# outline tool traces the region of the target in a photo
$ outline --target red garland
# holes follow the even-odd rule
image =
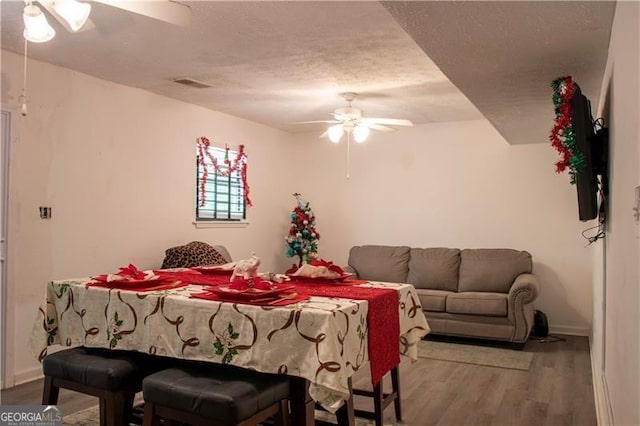
[[[251,208],[252,203],[249,197],[250,188],[247,182],[247,156],[244,150],[244,145],[239,145],[238,154],[235,160],[231,162],[228,155],[229,149],[228,145],[225,145],[225,157],[224,162],[228,167],[226,171],[221,170],[215,157],[209,151],[210,143],[209,139],[203,136],[197,139],[199,158],[199,162],[203,170],[203,175],[200,184],[200,207],[203,207],[206,201],[206,182],[209,174],[208,165],[205,160],[205,155],[213,165],[216,173],[224,178],[239,169],[242,181],[245,203]]]

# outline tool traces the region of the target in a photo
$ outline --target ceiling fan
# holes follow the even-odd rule
[[[403,119],[363,117],[361,110],[352,106],[352,102],[357,98],[357,94],[353,92],[346,92],[341,94],[347,103],[346,107],[337,109],[331,114],[335,118],[332,120],[323,120],[302,122],[297,124],[316,123],[327,123],[332,125],[319,137],[328,137],[333,143],[338,143],[346,132],[348,138],[352,132],[356,143],[364,142],[367,138],[371,129],[386,132],[398,130],[390,126],[414,126],[410,120]]]
[[[143,1],[107,0],[93,0],[96,2],[170,23],[184,26],[189,25],[191,17],[189,6],[169,0]],[[84,31],[96,27],[88,18],[92,7],[88,2],[80,2],[76,0],[38,0],[39,4],[43,7],[62,25],[70,32]],[[25,25],[24,36],[27,41],[41,43],[51,40],[55,35],[55,31],[49,24],[43,12],[32,0],[25,0],[26,4],[23,13],[23,17]]]

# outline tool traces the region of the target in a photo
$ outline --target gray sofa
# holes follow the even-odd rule
[[[349,252],[348,268],[362,279],[378,281],[410,283],[415,287],[433,334],[490,339],[522,344],[527,340],[533,325],[534,310],[533,305],[538,293],[538,280],[532,273],[532,260],[529,252],[504,249],[411,248],[404,246],[370,246],[353,246]]]

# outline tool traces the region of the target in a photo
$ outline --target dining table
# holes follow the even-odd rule
[[[316,404],[344,419],[341,424],[353,424],[351,377],[360,370],[369,370],[374,385],[403,359],[416,361],[418,355],[417,344],[430,330],[414,287],[410,284],[352,280],[319,280],[299,278],[272,285],[261,292],[233,291],[228,276],[190,269],[152,271],[153,279],[110,282],[102,276],[48,281],[33,327],[29,342],[31,351],[40,361],[46,356],[51,345],[80,346],[140,352],[164,357],[232,365],[267,373],[291,376],[291,414],[294,425],[314,425]]]

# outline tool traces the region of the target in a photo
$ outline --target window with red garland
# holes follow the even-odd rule
[[[201,151],[197,149],[196,204],[196,220],[203,221],[240,221],[246,218],[245,188],[243,184],[240,166],[229,173],[229,164],[234,164],[239,152],[210,146],[206,148],[209,155],[201,155]],[[217,162],[217,169],[213,162],[212,157]]]

